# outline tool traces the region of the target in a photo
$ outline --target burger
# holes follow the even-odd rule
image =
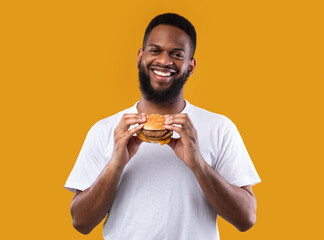
[[[163,115],[157,114],[150,114],[146,115],[147,120],[144,124],[143,128],[141,130],[137,132],[137,137],[142,140],[146,142],[153,143],[160,143],[161,145],[165,144],[169,142],[173,133],[172,130],[165,129],[164,126],[165,118]]]

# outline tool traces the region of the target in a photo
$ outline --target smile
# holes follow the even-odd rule
[[[165,79],[170,79],[170,77],[171,77],[177,72],[173,69],[161,68],[152,67],[151,70],[156,77],[161,80],[163,79],[167,80]]]
[[[164,72],[156,70],[153,70],[153,73],[159,76],[161,76],[166,77],[171,76],[172,73],[170,72]]]

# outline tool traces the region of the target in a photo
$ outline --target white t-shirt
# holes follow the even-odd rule
[[[217,224],[217,215],[208,202],[203,193],[194,175],[184,162],[177,157],[171,148],[167,145],[154,144],[143,142],[137,152],[125,167],[121,176],[113,204],[103,227],[103,235],[105,240],[195,240],[215,240],[219,239]],[[259,183],[260,179],[249,156],[236,126],[225,116],[210,112],[192,105],[186,100],[186,105],[182,113],[187,113],[197,130],[200,150],[204,160],[230,183],[239,187]],[[134,106],[121,112],[97,122],[90,130],[87,136],[74,167],[64,186],[71,191],[84,190],[91,186],[111,158],[114,144],[113,132],[124,113],[137,113],[136,103]],[[179,137],[176,132],[173,137]]]

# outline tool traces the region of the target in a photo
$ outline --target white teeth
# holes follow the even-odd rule
[[[171,72],[162,72],[157,70],[153,70],[154,73],[160,76],[171,76]]]

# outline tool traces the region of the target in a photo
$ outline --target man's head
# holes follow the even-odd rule
[[[165,103],[169,103],[173,101],[182,94],[183,87],[187,79],[194,71],[196,63],[193,57],[196,45],[196,34],[194,28],[188,20],[178,15],[169,13],[157,16],[150,22],[145,32],[143,44],[143,49],[139,49],[137,61],[139,71],[140,87],[144,97],[148,100],[160,104]]]
[[[151,20],[151,21],[148,25],[145,31],[143,42],[143,48],[144,50],[149,36],[149,35],[154,27],[155,27],[162,24],[176,27],[184,31],[188,35],[190,39],[191,53],[191,58],[193,58],[195,52],[196,46],[196,32],[194,27],[188,20],[181,16],[177,14],[171,13],[165,13],[167,14],[162,14],[157,16]]]

